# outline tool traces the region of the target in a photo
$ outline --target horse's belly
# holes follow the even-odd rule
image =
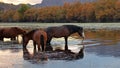
[[[53,36],[56,38],[60,38],[65,36]]]
[[[67,35],[57,34],[53,36],[56,38],[65,37]]]
[[[6,38],[12,38],[17,36],[13,34],[14,35],[10,34],[6,34],[2,36]]]
[[[4,38],[12,38],[16,36],[14,36],[4,36]]]
[[[57,32],[59,33],[55,33],[54,36],[56,38],[64,37],[70,35],[68,33],[64,32]]]

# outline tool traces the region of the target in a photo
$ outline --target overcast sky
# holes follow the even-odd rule
[[[39,3],[41,3],[42,0],[0,0],[0,2],[8,3],[12,3],[16,5],[22,3],[27,4],[28,3],[33,5]]]

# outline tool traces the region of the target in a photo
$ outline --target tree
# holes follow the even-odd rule
[[[80,2],[76,2],[72,4],[68,4],[69,6],[69,7],[64,9],[66,9],[66,18],[67,22],[80,22],[81,20],[81,16],[80,18],[81,14],[81,9],[82,7]]]
[[[5,22],[12,22],[13,20],[13,16],[15,12],[15,10],[7,10],[9,11],[4,11],[1,15],[1,20]]]
[[[24,12],[30,8],[30,6],[26,4],[21,4],[20,8],[18,9],[19,15],[19,17],[22,19],[19,21],[25,21],[24,18]]]
[[[98,3],[97,1],[95,5],[96,9],[95,7],[96,11],[95,9],[97,21],[102,22],[106,22],[113,21],[115,13],[115,3],[119,0],[99,0]]]
[[[95,8],[93,4],[94,3],[84,3],[82,6],[81,14],[81,18],[82,22],[94,22],[96,19],[95,12]]]
[[[31,22],[36,21],[37,17],[37,13],[38,9],[36,8],[31,8],[27,10],[24,12],[24,17],[26,21],[30,21]]]
[[[115,10],[116,12],[114,16],[114,20],[118,22],[120,21],[120,1],[117,1],[115,5]]]
[[[19,14],[16,10],[13,16],[13,22],[19,22],[21,19]]]

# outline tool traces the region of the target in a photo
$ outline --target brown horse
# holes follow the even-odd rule
[[[47,45],[50,45],[50,43],[52,39],[52,37],[58,38],[63,37],[64,37],[65,41],[65,50],[68,50],[67,40],[70,35],[77,32],[83,39],[82,42],[83,42],[85,35],[84,37],[84,32],[83,27],[81,27],[74,25],[62,25],[64,26],[53,27],[49,27],[45,29],[47,33],[48,36]]]
[[[11,27],[7,28],[0,28],[0,40],[4,41],[2,40],[5,38],[11,38],[12,41],[14,39],[15,41],[15,37],[21,34],[25,34],[26,32],[26,31],[20,28],[16,27]]]
[[[44,30],[38,29],[34,29],[36,30],[33,30],[25,34],[24,33],[23,40],[23,49],[26,48],[27,44],[29,41],[29,40],[33,40],[34,48],[35,50],[36,48],[36,43],[38,46],[38,50],[40,50],[40,44],[41,46],[42,51],[45,51],[47,39],[47,34]]]

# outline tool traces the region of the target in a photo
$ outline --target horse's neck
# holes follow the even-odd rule
[[[73,28],[70,32],[70,34],[77,33],[78,31],[74,29]]]
[[[33,35],[33,33],[29,33],[31,34],[27,34],[27,35],[30,41],[31,39],[32,41]]]

